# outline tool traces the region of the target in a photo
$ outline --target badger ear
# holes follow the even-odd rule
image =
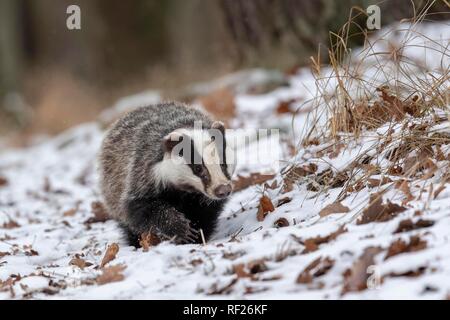
[[[165,152],[171,152],[174,147],[183,140],[183,134],[179,132],[175,131],[174,131],[170,133],[163,138],[163,148]]]
[[[211,129],[218,129],[223,135],[225,132],[225,126],[223,122],[219,121],[214,121],[211,126]]]

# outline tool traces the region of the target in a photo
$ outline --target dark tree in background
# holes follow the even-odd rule
[[[0,111],[5,107],[10,115],[15,116],[15,112],[11,107],[14,103],[14,93],[20,90],[21,77],[23,70],[23,54],[22,31],[20,27],[20,7],[17,2],[10,0],[2,0],[0,3],[0,100]],[[5,113],[0,113],[0,116],[5,116]]]
[[[166,88],[179,86],[193,81],[204,80],[241,68],[252,67],[276,68],[282,70],[308,63],[310,56],[316,53],[320,42],[325,47],[329,40],[329,30],[336,31],[347,21],[351,6],[358,6],[364,10],[369,5],[378,2],[366,0],[143,0],[128,1],[115,0],[0,0],[0,110],[3,129],[5,119],[17,126],[22,110],[19,105],[25,103],[39,115],[33,119],[38,124],[40,112],[44,127],[59,123],[57,131],[74,123],[84,121],[120,96],[152,87]],[[399,19],[413,17],[413,8],[410,0],[387,0],[381,3],[382,26]],[[66,25],[66,7],[75,3],[81,7],[82,30],[67,30]],[[434,11],[449,11],[443,0],[436,0]],[[417,8],[423,7],[427,1],[413,0]],[[18,92],[23,99],[15,99],[10,92]],[[15,116],[4,116],[12,111]],[[365,20],[361,18],[360,23],[364,26]]]

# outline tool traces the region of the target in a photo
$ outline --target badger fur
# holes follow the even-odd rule
[[[223,123],[211,120],[206,114],[180,103],[170,102],[138,108],[124,116],[113,124],[103,141],[99,158],[100,188],[108,213],[120,223],[126,234],[130,244],[138,247],[140,238],[145,233],[151,233],[163,239],[173,239],[178,243],[196,243],[201,241],[199,230],[203,231],[205,239],[209,239],[215,228],[218,217],[231,191],[231,176],[234,166],[227,162],[229,150],[226,143]]]

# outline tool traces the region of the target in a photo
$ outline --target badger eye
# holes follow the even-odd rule
[[[195,165],[194,164],[193,169],[194,174],[201,174],[203,171],[203,166],[201,165]]]

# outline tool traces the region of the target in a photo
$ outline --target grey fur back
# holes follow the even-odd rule
[[[177,129],[182,128],[193,127],[195,121],[201,121],[205,126],[210,127],[212,122],[206,114],[182,104],[173,102],[168,102],[139,108],[129,113],[114,123],[103,141],[99,158],[100,180],[100,188],[110,215],[116,219],[125,220],[125,200],[134,197],[138,198],[148,191],[158,194],[159,190],[154,186],[153,178],[151,174],[153,165],[162,160],[163,156],[162,141],[164,136]]]

